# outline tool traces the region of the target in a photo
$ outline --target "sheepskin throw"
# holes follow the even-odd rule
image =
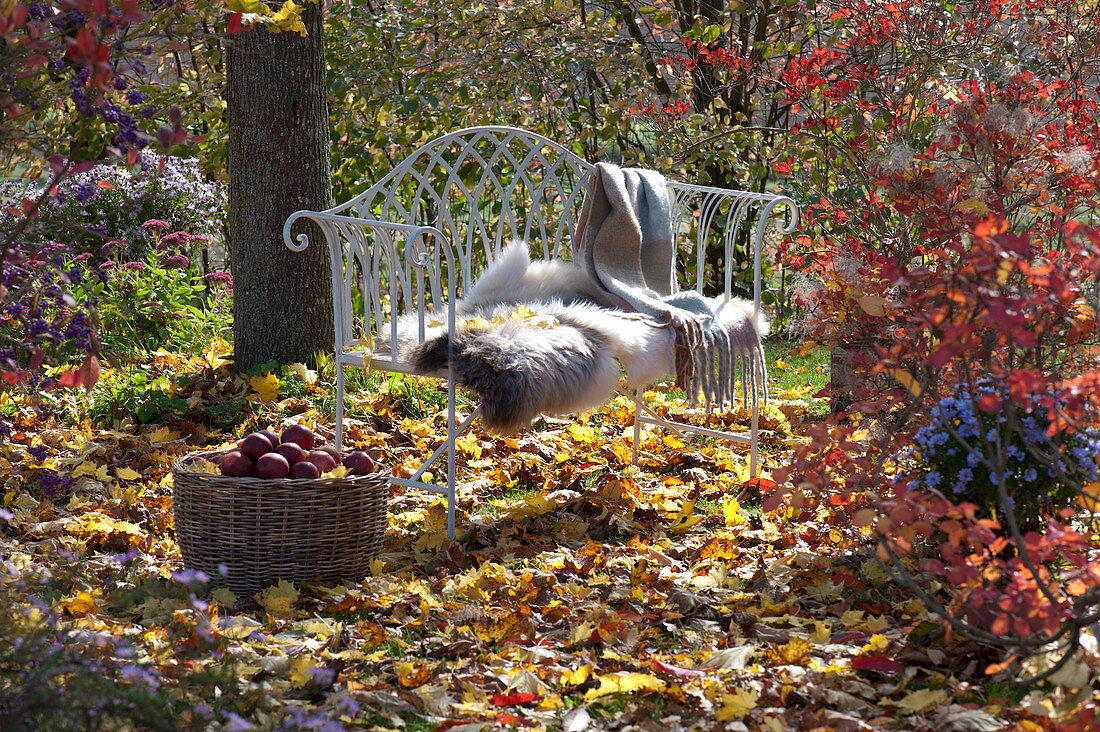
[[[456,335],[451,343],[443,325],[430,326],[420,342],[415,314],[402,317],[397,323],[398,344],[389,344],[391,328],[383,325],[375,345],[382,352],[394,350],[420,375],[442,376],[450,363],[457,383],[479,395],[482,425],[491,432],[508,433],[525,429],[536,416],[584,412],[606,402],[618,387],[621,365],[629,388],[647,385],[669,376],[674,332],[651,316],[619,310],[580,268],[564,261],[530,261],[527,245],[518,241],[505,249],[456,305]],[[729,343],[738,345],[734,355],[741,359],[741,377],[747,385],[764,362],[758,356],[759,335],[767,325],[752,313],[752,304],[741,301],[708,300],[705,304]],[[711,391],[732,402],[736,357],[726,364],[726,383],[721,383],[717,368],[710,374]]]
[[[718,318],[712,303],[694,290],[674,294],[675,240],[668,189],[664,177],[654,171],[622,168],[599,162],[588,180],[589,188],[577,226],[577,259],[592,279],[622,309],[649,315],[674,334],[670,359],[677,386],[683,389],[694,405],[700,392],[708,405],[732,397],[733,369],[737,356],[752,360],[753,367],[744,382],[756,399],[766,390],[766,370],[759,333],[749,318],[733,326]]]

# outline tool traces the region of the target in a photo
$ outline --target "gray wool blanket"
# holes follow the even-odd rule
[[[717,319],[714,303],[693,291],[673,293],[675,278],[675,234],[672,223],[672,208],[665,179],[656,171],[620,168],[612,164],[597,163],[589,180],[589,190],[577,225],[577,262],[620,309],[649,315],[674,332],[672,366],[678,388],[682,388],[694,405],[701,393],[708,406],[713,402],[732,401],[733,369],[739,357],[746,376],[746,392],[766,400],[766,368],[760,336],[750,317]]]

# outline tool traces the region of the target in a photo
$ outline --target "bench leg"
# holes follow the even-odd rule
[[[456,424],[452,413],[448,418],[448,434],[444,442],[425,460],[414,474],[408,478],[392,478],[391,482],[398,485],[423,488],[443,495],[447,498],[448,522],[448,539],[454,539],[457,495],[456,480],[456,439],[467,431],[480,412],[479,406],[460,424]],[[420,477],[442,456],[445,451],[447,455],[447,485],[443,487],[423,482]]]
[[[750,479],[758,478],[758,445],[759,423],[759,403],[757,395],[754,393],[752,405],[750,436]]]
[[[639,451],[641,424],[640,413],[642,408],[641,395],[641,389],[635,389],[632,395],[635,403],[634,408],[633,443],[633,465],[638,467],[639,461]]]
[[[455,539],[456,508],[456,441],[459,435],[456,430],[456,398],[455,381],[452,372],[448,381],[448,415],[447,430],[448,438],[447,497],[448,503],[447,526],[447,535],[449,540]]]
[[[339,452],[343,453],[343,444],[342,440],[343,436],[344,400],[345,382],[344,365],[338,358],[336,364],[336,387],[335,424],[335,447]]]

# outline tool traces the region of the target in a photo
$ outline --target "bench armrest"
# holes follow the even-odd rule
[[[283,228],[284,244],[293,251],[303,251],[311,244],[307,233],[292,234],[293,225],[300,220],[310,220],[320,228],[329,246],[334,298],[334,319],[339,349],[349,340],[354,342],[352,288],[357,284],[362,288],[365,337],[373,337],[370,321],[372,315],[377,330],[387,321],[391,330],[391,344],[397,344],[397,309],[394,304],[399,297],[416,303],[415,311],[419,327],[418,338],[423,339],[428,314],[424,289],[426,280],[432,303],[445,305],[448,333],[454,336],[457,277],[453,245],[437,227],[376,220],[327,212],[300,210],[288,217]],[[376,257],[377,247],[381,247],[392,269],[384,282]],[[388,284],[389,302],[384,305],[382,284]],[[352,269],[357,263],[363,273],[358,283]],[[398,254],[400,239],[404,240],[403,257]]]

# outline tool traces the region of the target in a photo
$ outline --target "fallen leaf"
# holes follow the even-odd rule
[[[931,690],[926,688],[912,692],[895,704],[905,714],[921,713],[932,708],[944,705],[950,698],[948,692],[942,689]]]
[[[894,660],[882,657],[870,656],[862,656],[854,659],[851,663],[851,667],[856,670],[869,671],[874,671],[882,673],[901,673],[906,669],[905,665]]]
[[[278,377],[274,374],[269,374],[265,376],[255,376],[251,377],[249,383],[253,391],[257,393],[263,403],[271,403],[280,395],[280,383]]]
[[[703,520],[704,516],[700,515],[694,515],[694,508],[697,502],[693,500],[691,501],[685,501],[681,509],[669,527],[669,532],[674,534],[683,533],[687,531]]]
[[[618,672],[607,674],[599,677],[600,686],[595,689],[591,689],[585,693],[585,699],[593,699],[615,693],[652,692],[660,692],[666,688],[665,682],[652,675],[633,672]]]
[[[717,719],[724,722],[742,718],[749,711],[756,707],[758,698],[758,692],[740,689],[731,694],[724,694],[721,698],[722,705],[717,711]]]
[[[299,592],[293,584],[281,579],[276,585],[266,588],[255,596],[258,603],[269,613],[278,618],[294,618],[296,613],[292,606],[298,600]]]
[[[755,647],[747,645],[723,649],[713,654],[703,661],[700,665],[707,668],[738,669],[744,669],[757,652]]]
[[[116,477],[122,480],[131,481],[140,479],[143,477],[141,473],[136,472],[128,467],[124,466],[116,469],[115,473]]]

